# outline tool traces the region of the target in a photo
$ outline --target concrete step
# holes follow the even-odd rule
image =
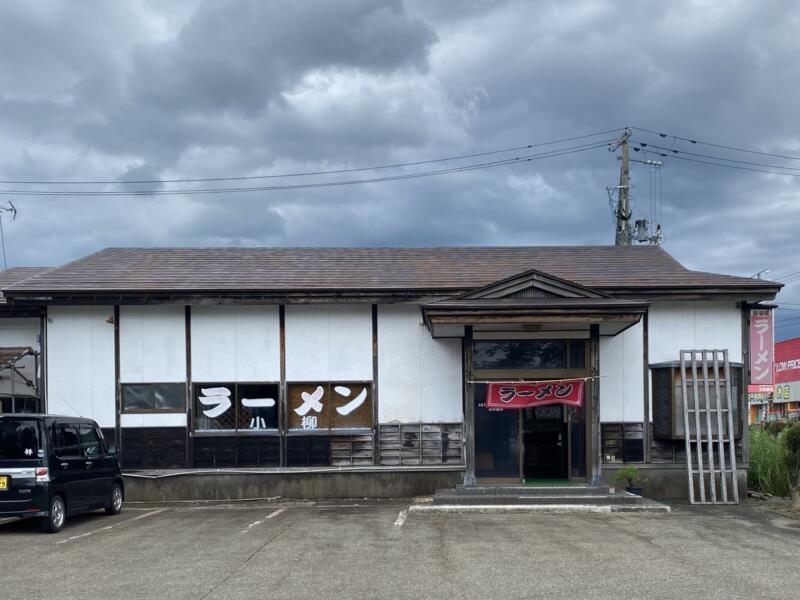
[[[466,495],[455,493],[436,493],[433,498],[433,505],[553,505],[634,505],[642,502],[641,497],[625,494],[587,495],[539,495],[533,496],[529,495],[517,496],[508,494],[492,495]]]
[[[422,504],[412,505],[409,509],[409,513],[418,515],[455,514],[461,513],[466,514],[515,514],[548,513],[562,514],[567,513],[628,513],[637,512],[660,513],[669,513],[672,509],[667,505],[646,501],[639,504],[607,505],[589,504],[568,504],[478,505],[450,505]]]
[[[584,495],[589,496],[597,496],[610,494],[612,489],[608,486],[528,486],[519,485],[499,486],[459,486],[452,488],[437,491],[437,493],[454,493],[466,496],[482,496],[486,495],[493,496],[501,495],[520,496],[555,496],[559,495],[572,496]]]

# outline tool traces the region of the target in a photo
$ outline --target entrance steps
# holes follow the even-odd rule
[[[670,512],[669,506],[625,492],[617,492],[608,486],[512,486],[458,486],[454,488],[437,490],[430,503],[413,505],[411,511],[417,513],[455,512],[482,513],[512,513],[535,512],[570,513],[650,512]]]

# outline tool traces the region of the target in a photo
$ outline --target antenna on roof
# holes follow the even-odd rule
[[[2,224],[2,213],[5,212],[12,213],[12,221],[15,220],[18,213],[18,210],[10,200],[6,202],[8,206],[0,205],[0,242],[2,246],[3,260],[4,270],[7,270],[7,263],[5,246],[4,235]]]

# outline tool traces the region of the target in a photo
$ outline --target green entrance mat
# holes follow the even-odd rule
[[[579,482],[575,482],[565,479],[528,479],[523,481],[523,486],[538,487],[550,487],[573,486],[581,486],[585,484]]]

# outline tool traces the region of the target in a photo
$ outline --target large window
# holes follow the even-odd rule
[[[250,383],[214,382],[194,384],[193,390],[195,418],[194,427],[197,432],[274,431],[278,430],[280,387],[278,383]]]
[[[38,397],[26,396],[16,396],[12,397],[0,397],[0,413],[23,413],[30,414],[43,412],[41,409],[41,402]]]
[[[126,413],[157,413],[161,412],[172,413],[179,413],[186,411],[185,389],[185,383],[145,383],[141,384],[122,384],[122,411]]]
[[[505,340],[503,341],[475,341],[473,347],[473,368],[478,369],[580,369],[585,368],[585,340]]]
[[[288,405],[289,429],[308,432],[333,430],[364,429],[371,428],[373,423],[372,384],[365,382],[320,382],[312,383],[288,384]]]
[[[683,414],[681,372],[679,365],[671,363],[651,366],[652,378],[653,422],[653,438],[658,439],[683,439],[685,434]],[[731,366],[731,376],[732,420],[734,427],[734,436],[738,439],[741,434],[741,420],[740,415],[742,367]],[[687,392],[690,408],[695,406],[694,387],[691,383],[691,367],[686,375],[688,379]],[[719,406],[713,381],[709,387],[709,398],[712,408]],[[699,395],[699,409],[705,411],[705,393],[702,385],[698,387]],[[720,393],[723,407],[727,407],[727,392],[724,382],[720,382]],[[707,427],[705,417],[701,415],[700,424],[701,434],[705,436]],[[695,423],[694,416],[690,415],[690,434],[695,435]],[[727,436],[727,415],[722,414],[723,433]],[[716,423],[712,421],[712,428],[716,433]]]

